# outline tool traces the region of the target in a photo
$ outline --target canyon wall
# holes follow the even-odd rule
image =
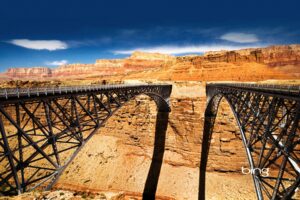
[[[300,45],[284,45],[282,46],[272,46],[265,48],[259,48],[245,49],[233,51],[222,51],[208,52],[204,54],[204,59],[214,62],[255,62],[267,64],[269,66],[273,66],[296,65],[300,65]]]
[[[63,174],[56,186],[58,188],[75,190],[94,191],[101,190],[124,191],[129,194],[134,193],[141,195],[144,189],[154,150],[154,139],[160,136],[155,136],[156,132],[156,104],[145,95],[131,101],[110,118],[107,122],[83,149]],[[162,170],[159,176],[157,195],[180,199],[198,199],[199,164],[201,149],[203,125],[203,115],[206,104],[205,87],[204,82],[175,82],[173,86],[173,90],[170,102],[172,111],[169,115],[165,141],[165,150],[163,159]],[[227,176],[216,176],[212,173],[208,173],[208,198],[222,198],[224,184],[229,188],[245,182],[252,184],[250,176],[240,176],[241,166],[248,166],[246,156],[234,117],[226,103],[222,101],[217,119],[210,152],[208,166],[208,172],[221,172],[226,173],[231,172],[238,173]],[[231,192],[229,197],[233,199],[240,199],[241,192],[247,194],[248,199],[255,198],[252,187],[242,187],[236,192]]]
[[[54,78],[54,79],[61,78],[61,79],[66,78],[72,79],[82,77],[86,78],[88,76],[104,76],[121,75],[125,75],[131,72],[138,72],[161,67],[164,64],[172,62],[176,60],[174,56],[167,55],[155,53],[150,53],[134,52],[130,57],[123,59],[102,59],[96,60],[95,64],[83,64],[79,63],[75,64],[68,64],[60,66],[56,68],[52,69],[45,67],[19,68],[9,68],[4,74],[7,78],[20,79],[36,79],[38,80],[43,77]]]
[[[300,75],[300,45],[291,45],[287,46],[273,46],[265,48],[248,49],[233,51],[208,52],[202,56],[182,56],[176,57],[176,62],[169,65],[166,65],[159,70],[154,70],[144,73],[139,73],[131,74],[125,78],[128,79],[166,80],[191,81],[251,81],[276,80],[299,79]]]
[[[96,61],[95,65],[102,68],[103,67],[123,67],[124,65],[124,60],[122,59],[110,59],[112,60],[106,59],[100,59],[96,60]]]
[[[46,77],[50,77],[52,76],[52,72],[50,68],[44,67],[35,67],[31,68],[9,68],[5,74],[8,76],[13,77],[18,77],[20,78],[25,77],[29,77],[33,78],[38,77],[36,78]]]
[[[219,80],[238,81],[253,81],[271,79],[298,79],[300,76],[300,45],[284,45],[282,46],[272,46],[264,48],[247,49],[232,51],[226,51],[210,52],[206,53],[202,56],[193,55],[176,57],[157,53],[134,52],[130,57],[123,59],[113,59],[109,60],[105,59],[97,60],[95,64],[69,64],[52,69],[43,67],[31,68],[9,68],[5,74],[6,78],[17,79],[35,78],[48,77],[54,79],[93,79],[99,79],[99,77],[118,80],[125,79],[170,80],[201,81],[215,81]],[[3,73],[1,77],[3,80]]]

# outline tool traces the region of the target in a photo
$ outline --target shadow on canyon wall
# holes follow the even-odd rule
[[[206,170],[208,159],[209,150],[211,142],[211,139],[213,131],[214,125],[216,118],[216,113],[213,113],[214,110],[212,109],[206,109],[205,114],[205,118],[203,135],[202,144],[200,165],[199,178],[199,182],[198,199],[201,200],[205,200],[205,190],[206,174]]]
[[[169,114],[168,112],[158,112],[157,114],[155,132],[154,150],[153,151],[152,161],[150,167],[146,181],[143,193],[143,198],[144,200],[148,200],[155,199],[155,196],[157,189],[158,182],[162,165],[165,148],[166,133],[168,124]]]

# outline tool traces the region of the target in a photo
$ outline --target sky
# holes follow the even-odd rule
[[[96,59],[115,58],[121,58],[128,57],[134,51],[157,52],[175,55],[198,54],[214,50],[230,50],[253,47],[261,47],[273,45],[300,43],[300,0],[205,0],[113,0],[1,0],[0,5],[0,73],[11,67],[25,67],[40,66],[55,67],[62,64],[83,63],[94,63]]]

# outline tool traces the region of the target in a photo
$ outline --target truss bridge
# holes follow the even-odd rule
[[[205,113],[205,117],[201,157],[200,172],[199,199],[205,199],[205,175],[207,164],[210,144],[213,132],[214,123],[218,112],[218,107],[221,99],[225,99],[231,108],[239,128],[241,137],[252,173],[255,190],[258,199],[291,199],[295,192],[299,190],[300,178],[300,128],[299,124],[300,112],[300,91],[299,86],[257,85],[259,84],[208,84],[206,88],[207,98],[207,107]],[[268,174],[260,173],[264,169],[268,171]]]
[[[1,164],[0,169],[0,193],[5,195],[16,194],[32,190],[38,186],[42,186],[46,188],[51,188],[62,172],[74,158],[86,143],[107,120],[120,108],[130,100],[140,95],[148,95],[156,103],[158,112],[166,113],[170,111],[169,100],[172,88],[172,85],[93,85],[89,86],[83,86],[61,87],[45,88],[5,89],[0,90],[0,160]]]

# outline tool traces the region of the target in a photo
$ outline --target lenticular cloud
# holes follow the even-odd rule
[[[55,60],[57,61],[46,62],[45,64],[48,65],[57,66],[64,65],[65,65],[69,62],[66,60]]]
[[[231,32],[232,33],[227,33],[221,36],[220,39],[232,42],[241,43],[254,43],[259,41],[258,37],[254,34],[243,33],[239,33]]]
[[[47,50],[51,51],[67,49],[68,47],[67,43],[59,40],[38,40],[20,39],[14,39],[8,42],[14,45],[30,49],[39,50]]]

